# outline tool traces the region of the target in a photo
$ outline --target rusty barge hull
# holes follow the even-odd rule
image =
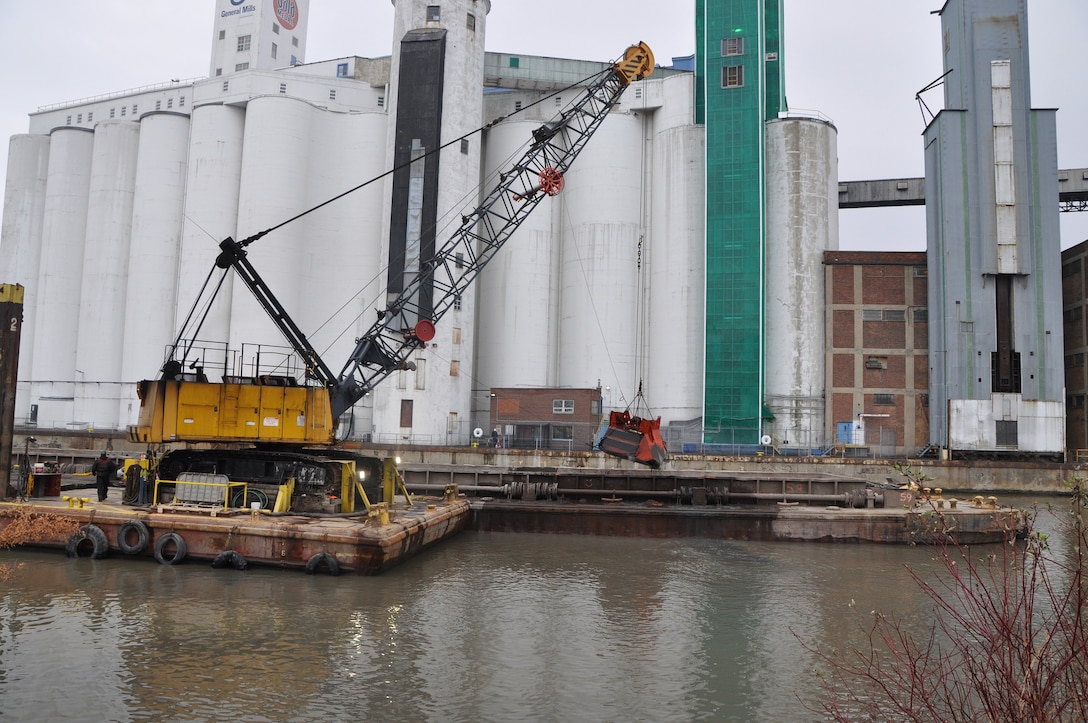
[[[92,525],[105,533],[109,555],[160,559],[156,549],[165,536],[175,535],[161,553],[170,563],[214,562],[221,554],[232,550],[249,565],[307,569],[308,563],[321,561],[320,572],[331,571],[333,566],[325,555],[334,558],[336,570],[365,575],[376,575],[464,529],[470,512],[468,501],[461,499],[451,501],[416,498],[415,505],[397,505],[388,524],[380,525],[366,516],[252,515],[248,512],[212,515],[206,511],[194,512],[156,507],[137,508],[107,503],[88,502],[82,507],[71,507],[60,498],[43,498],[24,503],[0,502],[0,531],[7,527],[19,510],[29,509],[35,515],[53,515],[82,527]],[[26,546],[68,550],[71,535],[45,532],[25,542]],[[177,560],[177,537],[183,541],[185,553]],[[140,544],[140,524],[147,530],[146,544]]]
[[[493,532],[523,532],[671,538],[686,537],[754,541],[844,542],[898,544],[930,544],[953,541],[963,544],[982,544],[1006,542],[1023,530],[1024,516],[1018,509],[963,506],[954,509],[932,507],[857,509],[789,505],[696,507],[620,501],[611,503],[555,502],[473,499],[469,529]]]

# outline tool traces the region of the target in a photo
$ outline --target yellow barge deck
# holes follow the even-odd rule
[[[34,533],[22,543],[32,547],[59,548],[74,556],[151,556],[165,565],[197,560],[225,567],[270,566],[336,574],[347,572],[375,575],[465,528],[471,507],[465,497],[433,498],[414,496],[411,504],[398,497],[385,522],[376,514],[256,513],[249,510],[194,509],[176,505],[134,506],[95,501],[68,493],[62,497],[33,498],[24,502],[0,501],[0,533],[21,516],[38,517],[52,515],[58,524],[30,526]]]

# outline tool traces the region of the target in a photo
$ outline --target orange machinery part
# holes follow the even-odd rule
[[[660,417],[652,420],[633,416],[627,411],[614,411],[610,413],[609,426],[599,444],[599,449],[607,454],[657,468],[663,463],[667,455],[667,449],[660,432]]]

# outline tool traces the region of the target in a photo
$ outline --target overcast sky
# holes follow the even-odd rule
[[[931,12],[940,8],[944,0],[785,0],[785,46],[787,100],[791,109],[819,112],[837,126],[840,180],[856,180],[920,176],[925,174],[921,135],[925,123],[914,95],[941,74],[940,19]],[[0,102],[0,137],[27,132],[27,114],[42,106],[166,81],[207,76],[215,0],[54,0],[48,3],[1,0],[4,6],[0,43],[9,52]],[[628,44],[643,40],[651,46],[660,65],[694,52],[694,0],[545,0],[493,0],[486,28],[486,48],[493,51],[596,60],[615,59]],[[1059,167],[1088,169],[1088,93],[1080,80],[1088,18],[1087,0],[1028,0],[1032,107],[1057,109]],[[373,57],[391,54],[393,8],[389,0],[311,0],[307,61],[355,55]],[[840,215],[840,246],[845,249],[924,250],[924,209],[918,208],[843,211]],[[1061,214],[1063,249],[1088,238],[1088,212]],[[932,111],[942,107],[939,88],[923,96]],[[0,180],[6,176],[7,143],[0,152]]]

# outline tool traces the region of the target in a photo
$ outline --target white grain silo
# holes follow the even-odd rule
[[[154,377],[161,366],[164,347],[172,340],[177,294],[177,269],[182,230],[189,135],[189,119],[187,115],[169,112],[151,112],[141,118],[130,241],[128,257],[118,261],[127,266],[127,278],[120,380],[126,386],[122,389],[118,418],[122,427],[135,422],[139,408],[134,381]]]
[[[705,248],[704,175],[705,127],[690,123],[693,89],[688,77],[677,75],[658,81],[663,98],[659,108],[653,112],[653,152],[650,196],[653,200],[647,257],[651,282],[646,309],[648,317],[646,386],[644,391],[652,411],[666,422],[696,419],[702,417],[703,383]]]
[[[767,160],[766,303],[766,403],[775,416],[772,427],[776,445],[815,446],[824,439],[825,331],[824,323],[825,295],[823,260],[824,251],[838,249],[837,130],[827,121],[809,118],[783,118],[766,124]]]
[[[0,234],[0,279],[4,283],[21,284],[24,288],[23,321],[18,375],[19,391],[16,397],[15,417],[19,419],[28,417],[31,402],[28,385],[32,368],[32,354],[36,329],[36,304],[38,297],[38,282],[49,156],[50,139],[49,135],[23,134],[10,138],[2,232]]]
[[[308,209],[307,181],[310,165],[309,141],[313,117],[321,112],[305,101],[287,96],[262,96],[251,99],[246,108],[245,138],[242,159],[236,241],[277,225]],[[309,255],[304,224],[294,221],[272,232],[248,246],[248,258],[280,302],[294,319],[303,293],[298,282],[300,270],[308,263]],[[250,289],[236,280],[233,291],[230,345],[234,350],[253,343],[276,348],[281,357],[287,342],[255,299]],[[261,365],[274,364],[272,348],[262,349]],[[266,369],[264,373],[289,374],[291,370],[283,368],[274,371]],[[256,373],[256,369],[246,368],[243,373]]]
[[[553,220],[560,206],[558,200],[545,199],[519,228],[482,273],[478,282],[477,365],[478,389],[485,390],[494,387],[542,387],[555,385],[556,322],[558,239]],[[537,121],[507,121],[489,130],[486,141],[485,176],[493,183],[498,172],[507,170],[525,151],[534,131],[542,124]]]
[[[78,332],[84,248],[94,137],[91,130],[73,127],[61,127],[52,131],[41,241],[41,263],[37,282],[36,325],[40,333],[34,334],[33,361],[35,369],[31,386],[31,398],[39,403],[39,425],[64,427],[73,417],[76,343]]]
[[[85,233],[76,357],[74,420],[95,427],[108,429],[117,428],[124,321],[126,280],[139,142],[139,124],[131,122],[106,122],[95,125],[94,144]]]
[[[302,221],[312,261],[298,271],[303,291],[297,321],[334,373],[338,373],[354,347],[355,341],[375,319],[374,311],[384,279],[384,263],[381,259],[382,195],[383,184],[377,181],[338,199],[309,215]],[[382,112],[324,112],[314,118],[310,144],[308,203],[313,207],[384,173],[386,169],[386,115]]]
[[[566,175],[559,221],[562,243],[558,368],[557,383],[562,387],[612,387],[611,404],[622,409],[635,399],[642,367],[644,320],[638,317],[646,282],[645,270],[640,268],[640,243],[644,233],[642,200],[644,122],[640,116],[613,111]]]
[[[197,107],[191,113],[189,152],[187,168],[183,234],[179,257],[175,329],[181,328],[219,253],[219,241],[236,235],[245,117],[245,110],[237,106],[210,104]],[[201,338],[225,343],[229,334],[231,312],[229,307],[234,274],[227,274],[221,291],[208,315],[200,334]],[[221,373],[223,359],[208,360],[208,373]],[[154,377],[150,370],[144,378]]]

